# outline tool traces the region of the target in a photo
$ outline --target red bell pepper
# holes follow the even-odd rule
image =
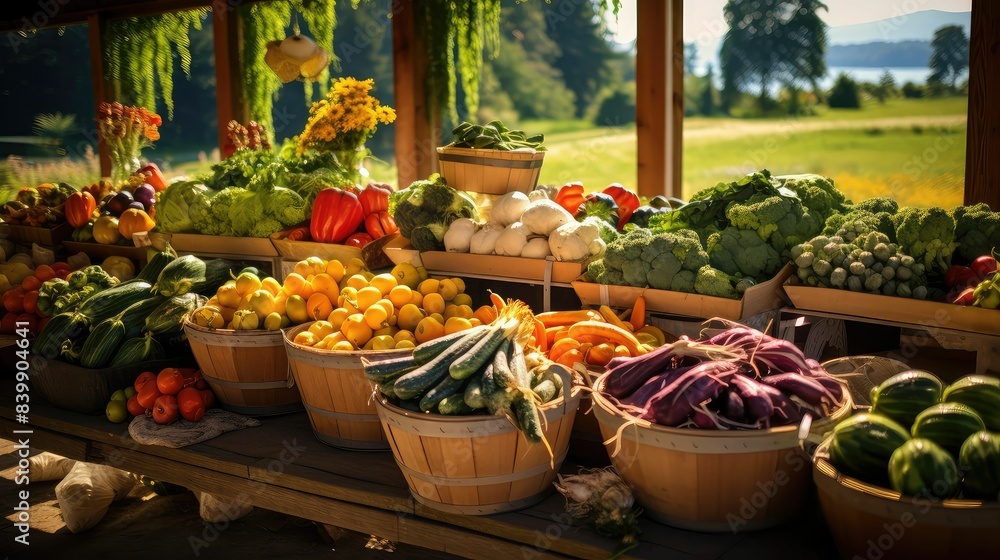
[[[375,213],[388,210],[388,200],[392,190],[387,186],[370,181],[366,188],[361,191],[359,195],[359,199],[362,205],[362,210],[365,217]]]
[[[326,188],[319,192],[314,202],[310,224],[310,234],[313,241],[324,243],[341,243],[357,230],[364,220],[361,204],[357,195],[346,190],[331,188]]]
[[[374,239],[378,239],[382,237],[396,232],[398,229],[393,217],[386,209],[381,211],[372,213],[365,218],[364,227],[366,232]]]
[[[578,182],[564,184],[557,192],[554,201],[564,208],[571,214],[576,216],[578,210],[585,200],[584,187],[582,183]]]
[[[640,201],[638,195],[625,187],[618,183],[612,183],[605,188],[602,192],[611,196],[617,204],[620,211],[625,208],[629,209],[629,213],[634,212],[640,205]]]
[[[161,192],[167,188],[168,184],[161,171],[156,164],[152,162],[138,170],[139,172],[144,174],[146,178],[146,182],[152,186],[156,192]]]
[[[342,243],[347,246],[361,248],[373,241],[372,236],[363,232],[359,232],[351,235]]]

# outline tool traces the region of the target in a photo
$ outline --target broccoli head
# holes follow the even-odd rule
[[[809,211],[817,219],[825,222],[828,217],[833,214],[846,212],[850,205],[844,194],[835,187],[832,179],[815,174],[804,174],[775,177],[776,181],[782,186],[794,192]]]
[[[732,203],[725,211],[731,225],[741,229],[754,231],[780,254],[787,255],[791,247],[808,239],[820,232],[822,225],[795,196],[777,195],[769,195],[759,192],[743,203]]]
[[[896,214],[899,210],[898,204],[894,199],[887,197],[874,197],[859,202],[853,205],[851,211],[860,211],[872,213],[879,213],[884,212],[890,214]]]
[[[951,263],[951,256],[957,246],[955,239],[956,222],[950,213],[940,208],[904,207],[892,219],[896,229],[896,237],[902,252],[913,257],[918,263],[922,263],[925,267],[927,274],[932,276],[943,275]]]
[[[737,299],[741,297],[735,286],[740,280],[721,271],[709,265],[700,268],[697,273],[694,283],[694,291],[700,294],[710,296]]]
[[[588,216],[582,220],[582,223],[594,225],[598,228],[600,239],[609,244],[616,239],[619,235],[618,231],[606,221],[595,216]]]
[[[708,262],[708,256],[703,249],[696,233],[690,230],[680,230],[676,232],[656,234],[649,239],[641,254],[642,263],[648,263],[646,279],[649,286],[659,289],[693,292],[694,273]],[[675,278],[683,271],[690,272],[690,282]]]
[[[611,285],[626,285],[620,269],[611,269],[606,267],[603,259],[595,259],[588,264],[587,271],[587,275],[592,282]]]
[[[859,210],[855,209],[845,214],[835,214],[828,218],[822,233],[826,235],[834,235],[842,237],[846,242],[852,242],[857,238],[873,232],[878,232],[885,235],[892,241],[896,240],[895,226],[892,219],[893,214],[886,212],[871,212],[867,210]]]
[[[952,209],[951,214],[956,223],[955,232],[955,238],[959,246],[957,251],[965,261],[970,262],[982,255],[988,255],[994,250],[1000,251],[1000,212],[992,212],[989,206],[983,202],[972,206],[959,206]]]
[[[607,245],[604,258],[609,269],[621,270],[624,262],[640,260],[643,249],[648,245],[652,236],[649,230],[642,228],[635,228],[622,235]]]
[[[439,223],[429,223],[431,224],[418,226],[411,229],[408,238],[413,248],[421,252],[430,251],[441,251],[445,250],[443,239],[447,229],[446,225]]]
[[[749,277],[759,282],[767,280],[774,276],[783,264],[780,254],[754,231],[734,227],[730,227],[710,235],[706,248],[710,263],[714,267],[732,276]]]
[[[252,229],[248,232],[247,236],[260,238],[267,237],[273,233],[281,230],[283,226],[277,219],[267,216],[258,216],[257,220],[253,225]]]
[[[391,193],[389,207],[402,236],[412,239],[411,234],[415,228],[436,224],[445,231],[452,221],[459,218],[468,218],[478,221],[479,217],[477,205],[468,195],[447,185],[439,175],[432,175],[429,180],[415,182],[405,189]]]

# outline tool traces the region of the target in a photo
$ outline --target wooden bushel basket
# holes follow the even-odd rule
[[[1000,503],[971,500],[948,500],[933,502],[926,499],[902,496],[897,492],[869,484],[841,474],[827,459],[831,436],[818,447],[813,459],[813,475],[823,513],[841,556],[845,558],[878,558],[882,560],[934,558],[996,558],[999,550],[997,534],[1000,529]]]
[[[594,410],[606,440],[617,439],[607,444],[607,450],[618,473],[634,492],[638,503],[643,506],[646,515],[664,524],[690,530],[713,532],[749,531],[775,526],[795,514],[801,506],[809,485],[809,458],[800,448],[797,426],[783,426],[770,429],[737,431],[688,429],[636,424],[624,427],[616,439],[620,427],[629,422],[600,392],[604,385],[606,375],[595,381],[593,394]],[[832,414],[813,423],[813,432],[818,434],[831,428],[851,411],[851,399],[847,397],[841,407]]]
[[[486,515],[524,508],[539,502],[554,489],[552,483],[568,451],[570,436],[580,396],[569,389],[572,385],[567,375],[563,385],[571,395],[567,398],[562,397],[541,407],[543,432],[552,449],[552,459],[542,443],[530,443],[507,418],[500,416],[447,416],[409,411],[388,403],[381,397],[376,400],[378,413],[396,460],[406,479],[414,499],[431,508],[450,513],[470,515]]]
[[[530,192],[537,184],[545,152],[541,151],[512,151],[466,148],[458,148],[445,146],[437,148],[441,175],[450,186],[458,189],[479,193],[500,195],[513,191]]]
[[[291,342],[297,334],[309,328],[310,322],[285,331],[284,342],[288,360],[316,438],[324,444],[342,448],[365,450],[388,450],[389,445],[376,412],[373,384],[363,376],[361,357],[400,357],[410,354],[412,350],[396,350],[345,352],[316,349]]]
[[[251,416],[265,416],[289,413],[302,410],[301,399],[290,372],[281,332],[264,330],[238,331],[227,329],[208,329],[194,324],[185,318],[184,329],[193,352],[205,380],[211,387],[223,408],[230,411]]]

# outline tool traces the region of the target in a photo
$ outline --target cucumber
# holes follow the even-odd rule
[[[485,374],[485,369],[483,374],[472,376],[466,386],[463,396],[464,402],[472,409],[485,408],[486,404],[483,394],[483,382]],[[492,363],[486,368],[492,370]]]
[[[892,456],[889,460],[889,481],[892,485],[892,489],[906,496],[919,496],[935,499],[955,498],[962,489],[958,482],[962,479],[954,459],[939,445],[928,439],[920,438],[913,438],[892,452]]]
[[[168,298],[156,295],[132,304],[125,311],[121,319],[126,328],[126,338],[132,338],[138,337],[142,332],[147,318],[155,312]]]
[[[393,385],[395,378],[382,382],[378,383],[378,389],[380,393],[384,396],[389,399],[393,399],[397,398],[393,389]]]
[[[444,377],[437,385],[430,390],[420,399],[419,403],[420,409],[426,412],[434,410],[440,401],[447,397],[458,394],[462,394],[468,379],[455,379],[449,375]]]
[[[503,409],[510,409],[515,390],[510,388],[499,388],[490,394],[484,397],[486,407],[490,414],[495,414]]]
[[[31,349],[32,353],[36,353],[44,359],[53,359],[60,355],[64,342],[80,339],[88,330],[90,322],[84,315],[73,312],[66,312],[53,316],[37,336]]]
[[[845,474],[873,484],[888,486],[888,464],[893,452],[910,439],[910,434],[895,421],[887,417],[872,413],[863,413],[851,417],[841,422],[835,427],[829,450],[831,464]]]
[[[499,326],[491,326],[485,335],[466,353],[451,363],[448,369],[451,376],[457,379],[465,379],[472,375],[492,359],[501,343],[506,340],[504,330]]]
[[[409,400],[403,400],[399,401],[398,406],[406,410],[420,413],[424,412],[420,410],[420,409],[417,401]]]
[[[449,366],[457,359],[471,351],[485,335],[487,331],[467,329],[465,337],[460,338],[430,361],[405,374],[397,379],[394,384],[394,391],[399,399],[406,400],[416,398],[438,383],[449,374]]]
[[[540,419],[537,408],[534,402],[527,398],[522,393],[518,393],[512,400],[511,407],[519,428],[523,433],[528,441],[536,443],[542,441],[543,435]]]
[[[481,325],[472,328],[460,331],[431,340],[418,345],[414,349],[413,354],[413,358],[418,365],[423,365],[429,362],[438,355],[457,341],[474,332],[485,332],[489,327],[485,325]]]
[[[982,419],[987,429],[994,432],[1000,432],[1000,379],[991,376],[979,375],[970,375],[959,379],[950,385],[943,392],[943,402],[955,402],[967,405],[976,411]]]
[[[917,415],[923,410],[940,402],[943,388],[941,381],[935,376],[925,371],[917,370],[910,370],[895,375],[884,381],[871,391],[872,412],[891,418],[905,427],[911,426]]]
[[[168,246],[164,251],[156,252],[148,261],[145,267],[140,271],[136,277],[137,280],[144,281],[150,283],[155,283],[163,269],[171,262],[178,258]]]
[[[496,388],[512,388],[517,386],[517,379],[511,370],[509,364],[509,359],[512,349],[511,341],[505,339],[495,353],[493,359],[493,377]]]
[[[364,370],[364,376],[371,381],[381,383],[385,381],[394,380],[403,374],[414,369],[418,366],[412,354],[401,357],[377,360],[369,360],[362,358]]]
[[[930,407],[919,414],[914,422],[911,430],[913,437],[930,439],[957,457],[961,447],[968,437],[977,432],[986,429],[983,420],[972,408],[960,403],[944,403]]]
[[[463,415],[471,413],[475,411],[465,403],[462,394],[455,394],[442,399],[438,406],[438,413],[445,415]]]
[[[533,392],[537,395],[542,403],[546,403],[552,400],[555,396],[557,392],[557,389],[554,383],[550,379],[542,381],[532,388]]]
[[[79,313],[87,317],[91,325],[95,325],[120,313],[131,305],[147,299],[151,296],[151,285],[147,282],[140,281],[120,284],[102,291],[84,301],[78,309]]]
[[[509,367],[515,378],[518,386],[526,389],[531,386],[531,375],[527,368],[524,357],[523,350],[520,344],[515,341],[512,344],[512,351],[509,358]]]

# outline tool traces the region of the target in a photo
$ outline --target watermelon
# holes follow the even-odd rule
[[[1000,434],[995,434],[985,431],[981,431],[969,436],[962,446],[959,455],[959,464],[965,475],[963,482],[964,497],[985,500],[1000,500]]]
[[[891,377],[873,389],[871,394],[872,412],[891,418],[906,427],[911,426],[917,415],[923,410],[940,402],[943,388],[941,381],[931,373],[919,370],[910,370],[898,374]]]
[[[890,418],[872,413],[865,413],[850,417],[835,427],[830,447],[830,459],[832,464],[843,473],[870,483],[886,486],[888,481],[888,464],[893,452],[911,438],[905,428]]]
[[[959,379],[950,385],[943,392],[943,402],[955,402],[964,404],[972,408],[979,414],[988,430],[1000,433],[1000,379],[995,377],[980,375],[970,375]]]
[[[961,447],[967,438],[978,431],[985,430],[985,426],[982,419],[972,408],[960,403],[942,403],[928,408],[920,413],[915,420],[911,430],[913,437],[930,439],[942,447],[954,456],[958,456]]]
[[[953,498],[959,495],[961,489],[959,472],[955,461],[949,453],[931,440],[920,438],[914,438],[906,442],[892,453],[888,466],[890,482],[893,489],[904,495],[941,499]]]

